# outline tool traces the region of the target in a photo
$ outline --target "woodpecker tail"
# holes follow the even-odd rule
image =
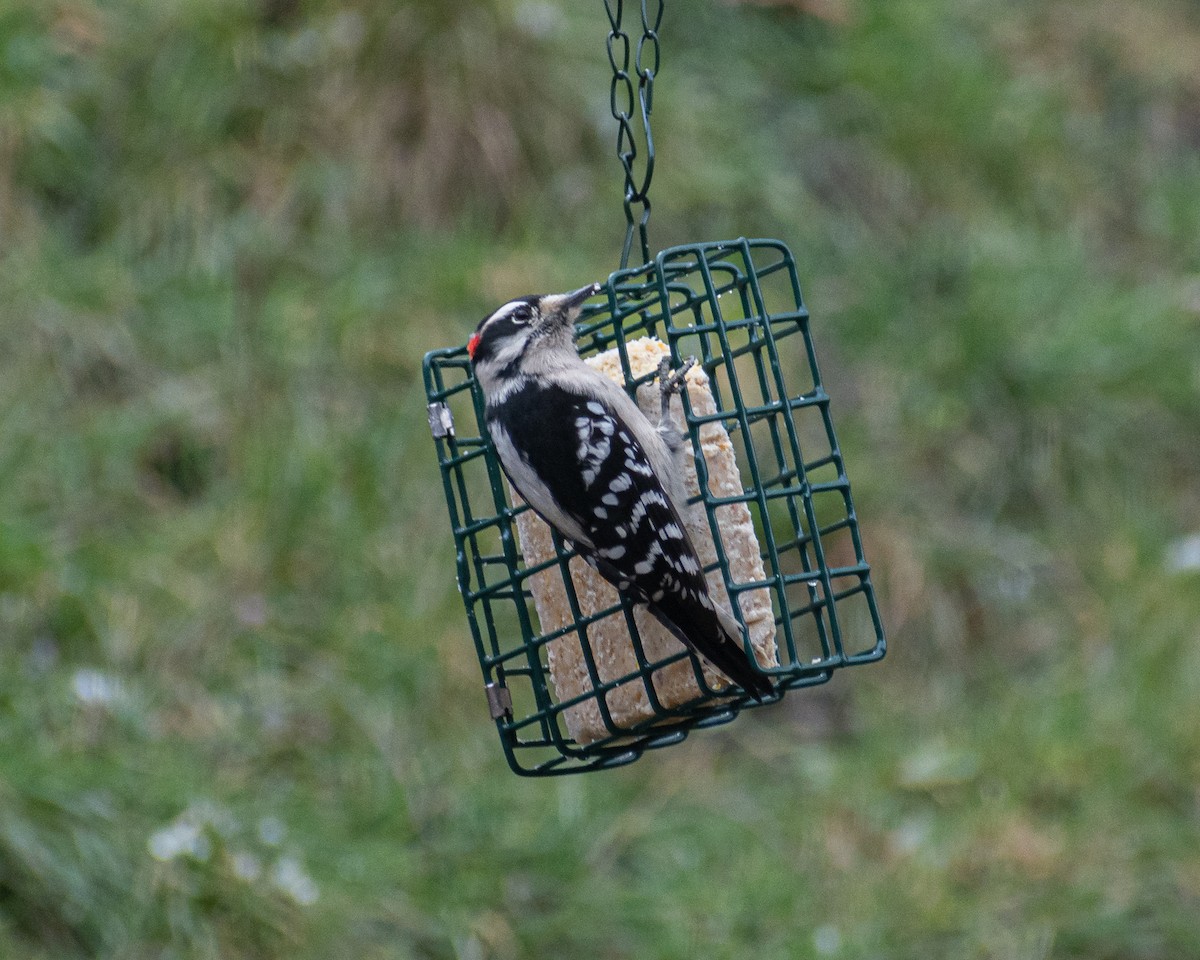
[[[654,617],[678,639],[709,662],[729,679],[740,686],[759,702],[775,691],[768,677],[754,669],[748,659],[741,637],[741,631],[735,619],[713,604],[701,573],[695,573],[695,585],[691,593],[680,590],[665,593],[657,603],[649,599],[647,586],[630,582],[631,577],[589,547],[576,543],[576,548],[582,557],[612,584],[636,602],[645,604]],[[678,578],[681,572],[675,568],[674,573]],[[679,524],[673,512],[670,518]]]
[[[670,603],[670,597],[662,605],[650,604],[649,611],[673,634],[759,702],[775,691],[767,676],[756,671],[749,661],[741,639],[741,631],[733,617],[720,610],[691,603]]]

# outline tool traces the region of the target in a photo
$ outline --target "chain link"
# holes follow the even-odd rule
[[[650,121],[653,97],[653,86],[660,62],[659,28],[663,17],[665,0],[640,0],[642,34],[634,50],[629,36],[622,28],[625,0],[603,0],[611,29],[606,46],[613,73],[610,91],[610,110],[618,125],[617,154],[624,171],[624,207],[627,224],[620,265],[622,269],[627,267],[635,232],[639,238],[644,263],[650,260],[647,227],[651,211],[648,193],[653,174],[655,155]],[[645,146],[645,158],[639,169],[637,144],[633,121],[635,109],[639,107]],[[635,101],[633,75],[637,76],[637,96]]]

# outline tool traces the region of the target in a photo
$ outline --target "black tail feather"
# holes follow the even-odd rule
[[[640,585],[630,583],[626,576],[610,562],[584,546],[575,544],[579,554],[615,587],[637,603],[644,603],[655,618],[685,645],[703,657],[730,680],[740,686],[759,703],[776,691],[768,677],[754,669],[747,657],[736,620],[713,606],[704,606],[700,601],[669,593],[658,603],[651,602]]]
[[[740,638],[725,627],[715,611],[697,606],[695,610],[689,609],[692,605],[672,604],[669,612],[657,604],[649,604],[649,611],[683,643],[700,655],[729,679],[740,686],[757,701],[761,702],[775,691],[768,677],[758,672],[750,663]]]

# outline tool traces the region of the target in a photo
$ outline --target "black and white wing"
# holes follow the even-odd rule
[[[530,385],[516,392],[504,403],[516,405],[489,415],[489,427],[507,475],[532,508],[575,545],[580,554],[622,593],[645,605],[665,627],[757,698],[771,692],[770,682],[749,664],[734,620],[719,613],[710,596],[700,561],[678,514],[633,429],[603,400],[576,395],[556,385]]]

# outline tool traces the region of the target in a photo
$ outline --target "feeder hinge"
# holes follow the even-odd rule
[[[445,403],[435,402],[428,405],[428,414],[429,424],[433,437],[437,439],[455,435],[453,417],[449,408]]]
[[[507,687],[494,682],[490,682],[484,685],[491,717],[494,721],[503,718],[511,720],[513,703],[511,693]]]

